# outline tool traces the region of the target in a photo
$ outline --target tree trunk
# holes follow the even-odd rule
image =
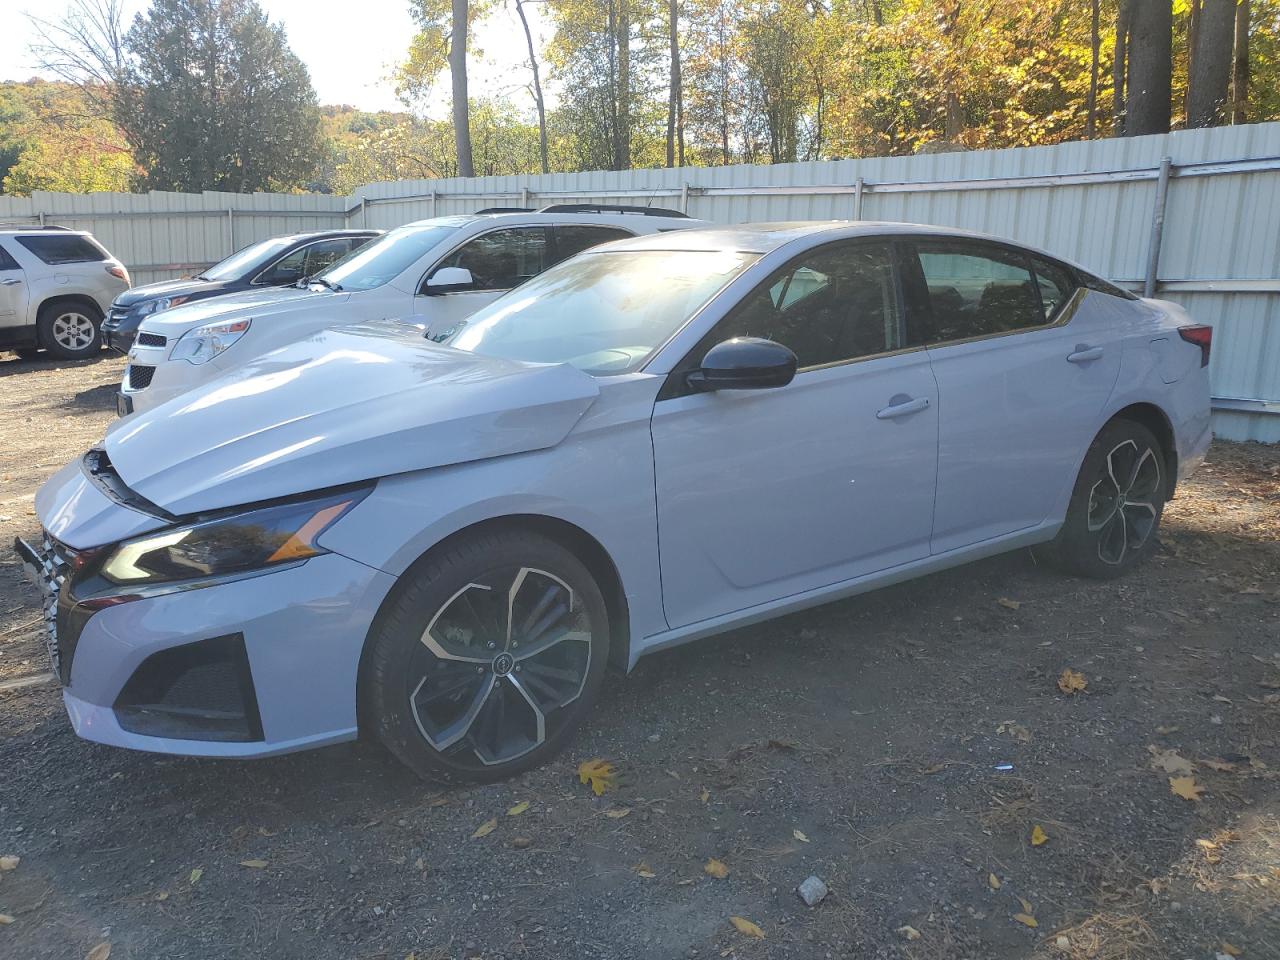
[[[1200,12],[1190,72],[1187,99],[1187,127],[1210,127],[1225,122],[1229,87],[1232,71],[1233,36],[1235,28],[1236,0],[1203,0]]]
[[[1128,107],[1125,128],[1125,136],[1168,133],[1171,125],[1172,33],[1172,8],[1169,0],[1130,0],[1131,14],[1129,57]]]
[[[678,0],[669,0],[670,87],[667,126],[667,150],[666,167],[683,166],[682,90],[681,62],[678,38],[679,15]]]
[[[546,125],[545,102],[540,80],[540,72],[531,32],[523,6],[523,0],[516,0],[516,7],[527,41],[539,127],[539,138],[541,170],[544,174],[549,172],[547,129]]]
[[[1118,137],[1125,134],[1126,104],[1127,47],[1131,16],[1128,0],[1120,0],[1117,12],[1116,30],[1114,44],[1112,74],[1113,96],[1113,112],[1112,135]]]
[[[1232,123],[1239,124],[1247,122],[1248,91],[1250,76],[1249,51],[1250,0],[1239,0],[1236,10],[1235,20],[1234,63],[1232,91],[1233,102]]]
[[[452,112],[459,177],[474,177],[474,171],[471,140],[469,126],[469,110],[467,72],[468,20],[468,0],[452,0],[452,29],[448,59],[450,66],[452,86]]]
[[[630,168],[630,143],[631,139],[630,116],[631,95],[630,84],[630,22],[629,0],[618,0],[616,26],[617,68],[617,114],[618,118],[614,148],[613,170],[625,170]]]
[[[1090,84],[1086,104],[1085,138],[1091,139],[1096,135],[1097,98],[1099,82],[1100,46],[1100,8],[1101,0],[1091,0],[1091,43]]]

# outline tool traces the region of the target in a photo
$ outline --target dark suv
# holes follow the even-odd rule
[[[192,278],[162,281],[130,289],[116,298],[102,327],[103,337],[112,349],[125,353],[132,345],[139,325],[148,316],[187,303],[264,286],[286,286],[317,274],[353,250],[381,234],[380,230],[329,230],[271,238],[249,245]]]

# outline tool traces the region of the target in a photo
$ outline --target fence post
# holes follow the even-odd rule
[[[429,193],[430,207],[430,214],[431,218],[435,217],[437,213],[437,201],[436,203],[437,195],[434,190]]]
[[[227,208],[228,228],[229,252],[234,253],[236,248],[234,233],[234,212],[233,208]]]
[[[687,182],[682,185],[680,199],[680,212],[687,214],[690,188]]]
[[[856,180],[855,184],[854,201],[854,220],[863,220],[863,214],[864,178],[860,176]]]
[[[39,225],[42,229],[46,226],[45,213],[42,209],[38,214],[39,220]]]
[[[521,201],[520,206],[527,208],[529,207],[530,192],[527,185],[521,188]]]
[[[1148,257],[1143,294],[1147,298],[1153,297],[1157,291],[1158,273],[1169,182],[1172,164],[1171,158],[1167,156],[1161,159],[1157,184],[1149,244]]]
[[[367,227],[367,198],[362,195],[361,198],[361,227]]]

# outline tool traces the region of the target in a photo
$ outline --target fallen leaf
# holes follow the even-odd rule
[[[1176,725],[1170,726],[1160,726],[1156,728],[1156,732],[1161,735],[1168,735],[1179,731],[1180,727]]]
[[[92,948],[85,956],[85,960],[108,960],[111,952],[111,943],[104,941]]]
[[[268,861],[260,859],[250,859],[246,860],[240,861],[240,865],[247,868],[256,869],[264,869],[269,865]]]
[[[1233,702],[1232,700],[1220,694],[1215,694],[1212,699],[1217,702],[1232,704]]]
[[[1193,776],[1169,777],[1170,791],[1181,798],[1197,802],[1201,800],[1200,794],[1204,788],[1196,783]]]
[[[745,918],[737,916],[731,916],[730,921],[739,932],[750,937],[758,939],[765,939],[765,932],[756,924]]]
[[[923,775],[933,775],[943,771],[946,767],[946,762],[941,762],[925,768],[921,771]]]
[[[1152,766],[1168,774],[1188,776],[1192,773],[1193,765],[1190,761],[1182,757],[1174,750],[1164,750],[1153,745],[1147,747],[1152,756]]]
[[[0,856],[0,871],[11,871],[17,868],[21,861],[20,856],[10,855]]]
[[[1007,733],[1019,742],[1028,743],[1032,740],[1032,735],[1029,729],[1025,726],[1012,721],[1006,721],[997,726],[997,733]]]
[[[1000,889],[1002,884],[998,877],[993,873],[989,873],[988,882],[991,889],[996,890]]]
[[[606,812],[606,817],[613,819],[620,819],[626,817],[632,812],[631,808],[621,807],[617,807],[611,809]]]
[[[190,873],[189,878],[189,882],[192,886],[199,881],[203,875],[203,868],[195,868]]]
[[[1215,771],[1222,772],[1234,772],[1236,768],[1235,764],[1230,762],[1214,759],[1206,759],[1198,762]]]
[[[15,919],[12,915],[0,913],[0,925],[9,925],[14,923]]]
[[[905,925],[896,929],[896,932],[900,934],[909,941],[914,941],[921,938],[920,932],[915,928],[909,925]]]
[[[1087,687],[1087,680],[1083,674],[1070,668],[1064,668],[1056,683],[1063,693],[1072,694],[1084,691]]]
[[[506,816],[518,816],[526,812],[530,806],[530,802],[526,800],[517,803],[511,807],[506,812]]]
[[[1222,952],[1233,957],[1237,957],[1242,954],[1242,950],[1229,942],[1223,941],[1221,945]]]
[[[1019,897],[1018,900],[1023,912],[1030,914],[1034,914],[1034,908],[1030,902],[1023,898]]]
[[[1035,917],[1025,913],[1018,913],[1013,916],[1014,920],[1030,928],[1038,928],[1038,922]]]
[[[728,876],[730,871],[728,866],[722,861],[715,858],[710,858],[704,866],[704,872],[708,875],[718,879],[723,879]]]
[[[998,604],[1008,609],[1017,610],[1021,607],[1021,602],[1005,597],[1001,597],[996,600]]]
[[[167,900],[170,894],[166,891],[158,891],[154,897],[155,901],[159,902],[163,902]]]
[[[582,762],[578,767],[578,775],[581,783],[590,785],[595,795],[601,796],[606,790],[616,788],[616,775],[613,765],[608,761],[601,759],[593,759]]]
[[[485,837],[494,831],[498,824],[496,817],[482,823],[473,833],[470,837],[473,839]]]
[[[1037,824],[1033,828],[1030,839],[1032,846],[1040,846],[1047,842],[1050,838],[1041,826]]]
[[[645,862],[641,862],[632,867],[633,871],[643,878],[651,879],[657,876]]]
[[[801,842],[809,843],[810,841],[808,837],[804,833],[797,829],[793,829],[793,838]]]
[[[531,839],[524,837],[514,837],[511,842],[511,846],[516,849],[526,849],[531,846]]]
[[[277,835],[279,831],[271,831],[263,827],[259,827],[257,833],[264,838],[270,838]]]
[[[710,793],[708,789],[704,787],[701,791],[700,796],[701,803],[707,804],[710,798]]]

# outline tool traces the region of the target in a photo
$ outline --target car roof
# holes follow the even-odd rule
[[[329,237],[362,236],[376,236],[386,232],[380,229],[370,228],[335,228],[325,230],[309,231],[277,236],[278,237],[263,239],[276,239],[291,242],[296,242]]]
[[[709,222],[681,216],[655,216],[630,212],[557,212],[531,211],[487,212],[465,215],[444,216],[407,223],[405,227],[424,228],[435,226],[465,227],[478,224],[511,222],[524,224],[577,225],[596,223],[603,225],[644,228],[651,230],[686,230]]]
[[[0,234],[19,236],[23,235],[42,236],[55,235],[72,235],[91,236],[89,231],[56,226],[33,226],[31,227],[0,227]]]

